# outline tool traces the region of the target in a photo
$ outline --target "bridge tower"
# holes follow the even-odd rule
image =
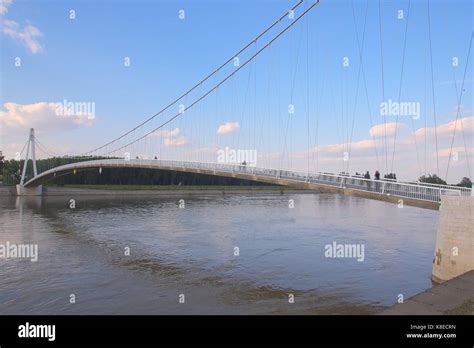
[[[26,154],[21,177],[19,185],[16,185],[16,189],[17,195],[22,196],[36,196],[42,194],[42,186],[31,187],[25,187],[24,184],[26,172],[29,160],[31,159],[33,168],[33,177],[36,177],[38,175],[36,162],[35,139],[35,135],[34,130],[35,129],[31,128],[27,145],[26,150]]]

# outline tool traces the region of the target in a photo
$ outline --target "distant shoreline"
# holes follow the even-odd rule
[[[48,188],[66,188],[83,189],[106,190],[115,190],[119,191],[128,190],[134,191],[139,190],[148,190],[171,191],[212,191],[216,190],[221,191],[269,191],[292,190],[296,190],[283,186],[270,185],[266,186],[253,186],[247,185],[243,186],[223,185],[107,185],[93,184],[89,185],[85,184],[69,184],[62,186],[48,186]]]

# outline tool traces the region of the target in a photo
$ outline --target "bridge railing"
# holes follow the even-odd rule
[[[197,162],[173,161],[161,160],[160,163],[166,166],[200,169],[228,172],[234,172],[257,175],[263,177],[267,177],[291,180],[302,182],[322,184],[337,187],[389,195],[422,200],[439,202],[443,194],[468,196],[471,195],[471,189],[463,187],[448,185],[440,185],[416,182],[417,183],[407,183],[381,179],[383,180],[368,179],[361,177],[320,172],[316,173],[310,173],[294,171],[254,167],[236,164]]]
[[[457,190],[461,191],[463,196],[469,196],[471,193],[471,188],[459,186],[449,185],[444,185],[429,183],[421,182],[418,181],[410,183],[411,184],[419,186],[426,186],[439,188],[447,190]]]
[[[263,177],[269,177],[322,184],[333,186],[377,193],[430,201],[440,201],[442,194],[458,195],[467,196],[471,195],[471,189],[463,187],[448,185],[439,185],[427,183],[408,183],[398,182],[391,180],[377,180],[351,176],[328,173],[309,173],[276,169],[252,167],[238,164],[213,163],[203,162],[171,161],[161,160],[160,162],[164,165],[172,167],[178,167],[215,170],[227,172],[237,172],[262,176]]]
[[[304,180],[305,176],[307,182],[317,183],[364,191],[415,199],[439,202],[441,199],[441,195],[445,194],[463,196],[471,196],[471,189],[463,187],[444,185],[437,186],[435,185],[424,185],[390,181],[386,180],[381,180],[369,179],[358,177],[342,175],[323,173],[310,174],[298,173],[291,173],[284,171],[283,176],[288,179]]]

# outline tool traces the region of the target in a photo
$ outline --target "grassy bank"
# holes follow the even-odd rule
[[[474,298],[473,298],[466,301],[460,306],[450,310],[446,311],[445,314],[458,315],[474,315]]]
[[[277,191],[288,190],[295,191],[295,189],[282,186],[247,186],[203,185],[180,185],[182,186],[174,185],[65,185],[59,187],[68,188],[83,189],[123,191],[128,190],[134,191],[135,190],[148,190],[171,191],[178,191],[176,190],[189,191],[193,190],[200,191],[206,190],[209,191]]]

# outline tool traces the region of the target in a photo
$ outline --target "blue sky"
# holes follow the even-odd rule
[[[9,158],[24,144],[30,124],[35,127],[42,142],[56,153],[79,154],[114,138],[153,114],[220,64],[298,1],[291,1],[163,1],[2,1],[1,71],[2,137],[0,145]],[[215,150],[226,147],[258,150],[261,165],[307,170],[308,162],[311,170],[344,170],[341,156],[351,147],[350,171],[390,171],[393,137],[387,140],[389,158],[383,158],[385,147],[379,128],[370,129],[385,122],[379,111],[382,95],[379,17],[379,0],[333,1],[323,0],[267,50],[203,102],[166,127],[162,131],[180,130],[174,138],[163,132],[147,142],[130,149],[133,154],[166,157],[215,161]],[[434,138],[425,138],[423,129],[434,127],[426,0],[412,1],[408,15],[408,1],[382,1],[381,12],[385,100],[397,101],[401,75],[403,79],[400,101],[420,103],[421,114],[417,120],[400,115],[398,127],[394,115],[384,119],[398,129],[394,169],[412,179],[423,172],[435,172]],[[460,90],[472,31],[472,2],[465,0],[446,1],[432,0],[430,4],[433,70],[437,120],[438,126],[446,125],[445,136],[439,136],[439,151],[449,149],[457,107],[454,77]],[[467,71],[459,118],[464,120],[464,139],[458,122],[454,145],[459,157],[451,164],[450,177],[453,182],[469,173],[466,156],[472,156],[472,75],[470,63]],[[96,103],[94,121],[55,120],[46,107],[34,104],[65,101]],[[366,7],[367,19],[362,57],[364,74],[359,75],[360,62],[352,6],[361,43]],[[281,26],[257,43],[258,48],[292,20],[286,17]],[[130,140],[159,125],[157,120],[130,136]],[[403,76],[401,67],[407,15],[408,27]],[[220,134],[217,129],[226,123],[239,125],[236,129]],[[440,175],[444,176],[447,163],[447,155],[440,157]],[[202,91],[226,75],[222,73],[198,91]],[[288,116],[288,104],[295,105],[295,114]],[[184,106],[200,94],[196,93],[183,101]],[[349,67],[342,67],[343,57],[349,57]],[[453,69],[452,57],[458,57],[459,66]],[[305,1],[298,9],[296,16],[310,3]],[[71,21],[68,13],[73,8],[77,17]],[[172,116],[177,109],[173,107],[162,119]],[[15,67],[15,57],[21,58],[21,67]],[[398,19],[398,10],[404,10],[404,19]],[[124,57],[130,57],[130,66],[124,66]],[[185,18],[179,19],[179,10],[184,10]],[[368,99],[365,93],[364,76],[367,83]],[[14,103],[16,107],[6,107],[4,103]],[[355,125],[351,136],[352,117]],[[367,99],[372,117],[370,121]]]

